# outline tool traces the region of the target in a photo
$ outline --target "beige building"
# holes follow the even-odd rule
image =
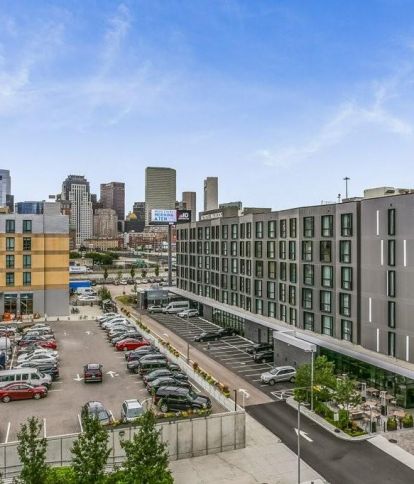
[[[187,191],[182,193],[182,200],[183,204],[187,210],[191,210],[191,222],[195,222],[197,218],[196,199],[196,192],[193,192]]]
[[[110,238],[117,237],[118,231],[118,217],[116,212],[112,209],[96,209],[93,219],[93,224],[94,228],[93,233],[94,237],[99,238],[103,237]]]

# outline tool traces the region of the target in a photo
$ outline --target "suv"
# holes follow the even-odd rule
[[[102,372],[103,367],[101,364],[91,363],[90,363],[84,366],[84,382],[102,382],[103,380],[103,370]]]
[[[204,409],[211,408],[211,400],[206,396],[194,392],[190,389],[177,387],[164,386],[157,389],[154,395],[154,401],[160,407],[161,412],[165,413],[169,411],[180,411]]]
[[[259,362],[263,363],[268,362],[273,362],[274,358],[274,354],[273,349],[254,353],[253,359],[255,362]]]
[[[261,374],[260,379],[262,383],[268,383],[269,385],[273,385],[277,382],[282,382],[287,381],[294,382],[296,375],[296,369],[291,366],[281,366],[273,368],[269,371]]]
[[[246,352],[250,354],[255,354],[253,353],[261,352],[267,350],[273,349],[273,344],[269,343],[261,342],[263,343],[257,343],[246,349]]]
[[[130,399],[124,401],[121,407],[121,421],[125,423],[129,422],[133,422],[136,418],[140,417],[144,412],[144,409],[140,402],[136,399]]]
[[[176,379],[172,376],[163,376],[146,383],[146,387],[149,393],[154,393],[159,388],[164,386],[173,387],[191,388],[191,384],[187,381],[180,380]]]

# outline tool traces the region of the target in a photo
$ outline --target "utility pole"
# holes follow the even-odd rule
[[[342,179],[345,181],[346,195],[346,200],[348,197],[348,181],[351,179],[347,176]]]
[[[168,227],[168,286],[171,287],[172,285],[172,224],[169,224]]]

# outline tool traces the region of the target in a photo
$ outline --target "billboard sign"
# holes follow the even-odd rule
[[[187,223],[191,222],[191,210],[177,210],[177,215],[176,219],[177,223]]]
[[[171,224],[175,224],[177,220],[177,210],[154,209],[152,209],[151,212],[151,223],[153,224],[166,225]]]

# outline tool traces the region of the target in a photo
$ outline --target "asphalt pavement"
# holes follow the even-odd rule
[[[331,434],[301,414],[301,458],[327,480],[331,484],[405,484],[414,483],[414,471],[366,441],[351,442],[340,439]],[[282,440],[292,451],[297,452],[297,411],[284,402],[282,401],[246,407],[246,411],[253,417]]]

